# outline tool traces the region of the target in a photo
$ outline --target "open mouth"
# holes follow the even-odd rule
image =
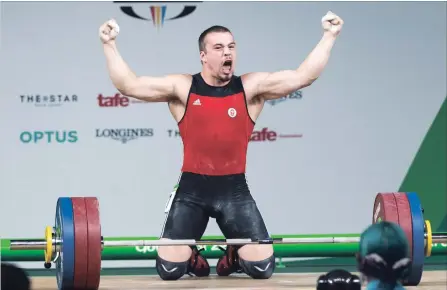
[[[232,60],[227,60],[223,63],[223,67],[224,71],[229,72],[231,70],[232,64]]]

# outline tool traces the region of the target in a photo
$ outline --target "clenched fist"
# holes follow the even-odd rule
[[[343,21],[340,17],[330,11],[322,18],[322,25],[325,32],[329,32],[335,36],[337,36],[340,32],[342,28],[344,22]]]
[[[114,19],[111,19],[106,22],[102,25],[100,27],[99,32],[100,38],[103,43],[107,43],[113,41],[119,33],[119,29],[120,30],[118,25]]]

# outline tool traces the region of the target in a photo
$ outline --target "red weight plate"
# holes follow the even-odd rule
[[[102,249],[101,238],[101,227],[100,223],[99,202],[97,198],[91,197],[85,197],[84,199],[87,212],[88,232],[88,271],[86,285],[86,289],[91,289],[98,290],[100,282],[101,262],[101,253]]]
[[[399,223],[397,208],[396,202],[393,193],[378,193],[375,199],[374,206],[373,215],[373,219],[372,223],[376,223],[380,221],[386,221],[393,222],[397,224]]]
[[[87,224],[87,214],[84,199],[80,197],[73,197],[71,199],[73,207],[74,240],[74,281],[73,283],[74,289],[85,289],[86,284],[88,255],[87,251],[88,247],[87,237],[88,233]]]
[[[412,251],[413,239],[413,234],[412,217],[410,205],[407,197],[406,193],[394,193],[394,196],[396,201],[398,212],[399,224],[405,233],[407,237],[409,244],[410,253],[410,257],[413,257]]]

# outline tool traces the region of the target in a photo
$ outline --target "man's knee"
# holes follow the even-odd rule
[[[185,261],[191,257],[192,251],[191,247],[187,246],[161,246],[159,247],[158,248],[158,256],[165,260],[175,262],[181,262]],[[171,240],[169,239],[163,238],[159,240]]]
[[[239,263],[242,269],[246,274],[255,279],[269,279],[272,275],[274,273],[275,267],[275,256],[273,255],[268,258],[260,261],[247,261],[239,257]]]
[[[177,280],[184,276],[187,272],[188,268],[189,259],[183,262],[173,262],[167,261],[157,256],[156,261],[156,269],[158,274],[162,280]]]

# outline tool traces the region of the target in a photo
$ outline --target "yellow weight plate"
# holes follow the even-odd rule
[[[431,225],[429,221],[430,220],[425,220],[425,225],[427,237],[426,240],[425,255],[426,257],[430,257],[431,256],[432,248],[432,232]]]
[[[53,251],[52,236],[52,227],[48,226],[45,229],[45,236],[46,246],[44,251],[45,255],[45,263],[51,263]]]
[[[431,255],[431,250],[433,246],[433,240],[432,236],[431,225],[429,220],[425,220],[425,229],[427,236],[427,241],[425,247],[425,255],[426,257],[430,257]]]

